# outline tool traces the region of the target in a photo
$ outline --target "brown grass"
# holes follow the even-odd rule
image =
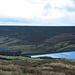
[[[26,74],[30,75],[28,74],[33,75],[75,75],[75,60],[60,59],[40,59],[42,60],[38,59],[27,59],[29,60],[25,59],[27,60],[0,60],[0,75],[22,75]]]

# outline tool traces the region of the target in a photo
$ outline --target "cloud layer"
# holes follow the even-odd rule
[[[62,26],[60,25],[65,26],[65,25],[68,26],[75,26],[75,20],[74,22],[75,16],[75,0],[0,0],[0,24],[10,24],[14,25],[12,24],[16,25],[15,24],[19,25],[17,24],[24,25],[40,25],[38,26],[43,25],[47,25],[49,26],[53,25],[58,26]]]

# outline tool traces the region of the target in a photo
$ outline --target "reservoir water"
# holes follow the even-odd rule
[[[62,58],[71,59],[75,59],[75,51],[71,51],[73,52],[64,52],[58,53],[46,54],[35,55],[31,55],[31,57],[37,57],[46,56],[56,58]]]

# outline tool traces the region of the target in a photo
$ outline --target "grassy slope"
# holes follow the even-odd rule
[[[26,54],[41,53],[57,52],[64,51],[68,51],[75,50],[75,27],[0,27],[0,49],[3,48],[9,48],[15,50],[21,50],[24,55],[24,53]]]
[[[7,60],[1,60],[0,58],[0,75],[75,75],[75,60],[60,59],[29,59],[21,60],[23,59],[19,60],[9,60],[11,61]]]

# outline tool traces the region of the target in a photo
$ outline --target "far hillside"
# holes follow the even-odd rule
[[[50,26],[0,26],[0,49],[4,48],[8,48],[12,50],[17,50],[22,51],[22,54],[33,54],[48,53],[60,52],[69,51],[75,51],[75,26],[62,26],[64,27],[60,26],[62,27],[58,26],[52,26],[54,27]]]

